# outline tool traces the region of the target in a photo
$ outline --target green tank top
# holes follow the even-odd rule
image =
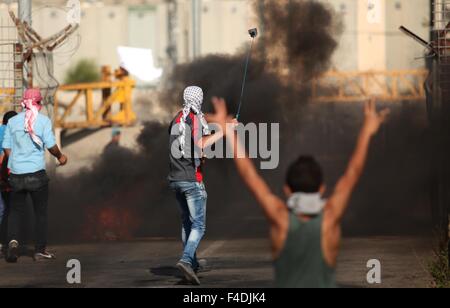
[[[323,255],[321,241],[321,235],[323,216],[321,215],[314,218],[308,222],[302,222],[298,217],[291,213],[289,217],[290,222],[288,234],[285,245],[279,257],[275,262],[275,277],[276,287],[281,288],[336,288],[335,275],[335,270],[328,265],[325,260]]]

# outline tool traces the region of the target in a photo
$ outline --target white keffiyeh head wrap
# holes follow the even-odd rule
[[[28,132],[32,140],[35,144],[41,148],[43,148],[43,143],[39,136],[38,137],[34,130],[34,126],[37,119],[40,111],[42,107],[41,102],[43,99],[41,95],[40,90],[36,88],[30,88],[25,91],[22,102],[22,106],[25,111],[25,119],[24,128],[26,132]]]
[[[201,123],[202,127],[203,135],[209,135],[210,133],[209,127],[207,122],[201,109],[203,102],[203,98],[204,98],[202,89],[200,87],[192,86],[185,89],[183,98],[184,100],[183,110],[183,114],[180,123],[180,131],[179,142],[181,150],[183,157],[185,154],[186,130],[186,120],[192,110],[198,117]]]

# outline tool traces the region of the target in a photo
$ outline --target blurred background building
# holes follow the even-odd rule
[[[264,37],[264,24],[259,24],[260,16],[264,14],[265,2],[278,0],[255,1],[248,0],[85,0],[81,2],[80,28],[63,47],[53,52],[53,74],[61,85],[70,84],[59,88],[56,96],[53,120],[56,127],[67,130],[129,125],[155,119],[164,121],[170,116],[158,102],[158,80],[152,83],[138,82],[135,90],[133,80],[126,80],[108,89],[100,81],[115,81],[114,69],[122,65],[117,50],[121,46],[147,49],[152,51],[154,67],[169,73],[174,65],[191,61],[195,58],[210,54],[233,54],[247,47],[249,42],[248,29],[257,26]],[[424,48],[398,30],[399,25],[405,25],[426,40],[430,40],[431,20],[431,0],[322,0],[333,8],[342,25],[338,48],[333,57],[332,70],[338,72],[324,77],[327,83],[348,86],[352,89],[339,89],[330,97],[317,97],[326,101],[339,102],[359,101],[371,93],[373,86],[377,88],[375,92],[386,100],[403,101],[402,86],[415,99],[424,100],[423,82],[427,73],[424,69],[426,65]],[[67,17],[74,0],[32,0],[32,26],[43,37],[48,37],[68,25]],[[2,42],[17,41],[15,29],[7,10],[17,11],[18,5],[16,0],[7,0],[0,3],[0,34]],[[10,80],[0,82],[0,102],[11,84]],[[0,45],[0,76],[5,55],[11,57],[11,48],[6,49],[4,56]],[[140,128],[133,128],[129,140],[131,146]],[[84,148],[95,149],[98,154],[102,148],[95,143]],[[358,88],[360,93],[341,94]],[[102,66],[109,66],[108,70],[100,72]],[[75,85],[85,82],[93,82],[88,85]],[[120,101],[111,103],[111,96]],[[418,73],[409,72],[418,69]],[[107,139],[108,132],[102,138]],[[90,155],[85,161],[91,161]],[[39,67],[35,71],[43,71]]]
[[[99,66],[106,65],[117,67],[120,63],[117,53],[117,46],[125,46],[152,49],[156,67],[166,67],[175,61],[179,63],[191,60],[195,57],[213,53],[232,53],[241,48],[248,40],[247,29],[256,25],[257,15],[264,11],[264,6],[254,7],[253,1],[243,0],[133,0],[129,1],[111,0],[98,1],[88,0],[81,2],[82,11],[81,15],[80,44],[76,53],[69,59],[61,58],[55,67],[55,74],[61,81],[70,65],[82,59],[93,59]],[[399,25],[405,25],[428,40],[430,29],[430,0],[329,0],[323,2],[328,2],[342,18],[344,27],[339,49],[335,55],[334,68],[341,71],[390,70],[418,68],[424,67],[423,48],[398,31]],[[33,0],[33,27],[44,36],[50,34],[66,25],[66,0]],[[0,15],[2,19],[7,19],[8,2],[0,4]]]

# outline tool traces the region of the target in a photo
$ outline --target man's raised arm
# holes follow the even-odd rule
[[[366,163],[369,148],[372,137],[377,133],[380,127],[385,121],[389,113],[388,109],[383,110],[379,114],[376,110],[376,104],[374,98],[365,104],[365,119],[364,124],[360,132],[355,150],[351,158],[345,173],[340,179],[337,184],[334,192],[329,200],[326,210],[336,224],[339,224],[347,208],[352,193],[361,176]]]

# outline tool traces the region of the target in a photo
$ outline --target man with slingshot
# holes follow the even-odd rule
[[[180,208],[182,224],[182,230],[183,254],[176,266],[183,274],[187,281],[195,285],[201,285],[196,273],[200,267],[196,253],[206,230],[206,214],[207,194],[203,179],[203,150],[214,144],[223,137],[223,133],[219,131],[212,135],[202,112],[203,98],[203,91],[200,87],[192,86],[185,89],[183,97],[183,109],[178,112],[170,125],[169,131],[170,135],[169,145],[170,161],[170,171],[168,179],[171,188],[174,192]]]

